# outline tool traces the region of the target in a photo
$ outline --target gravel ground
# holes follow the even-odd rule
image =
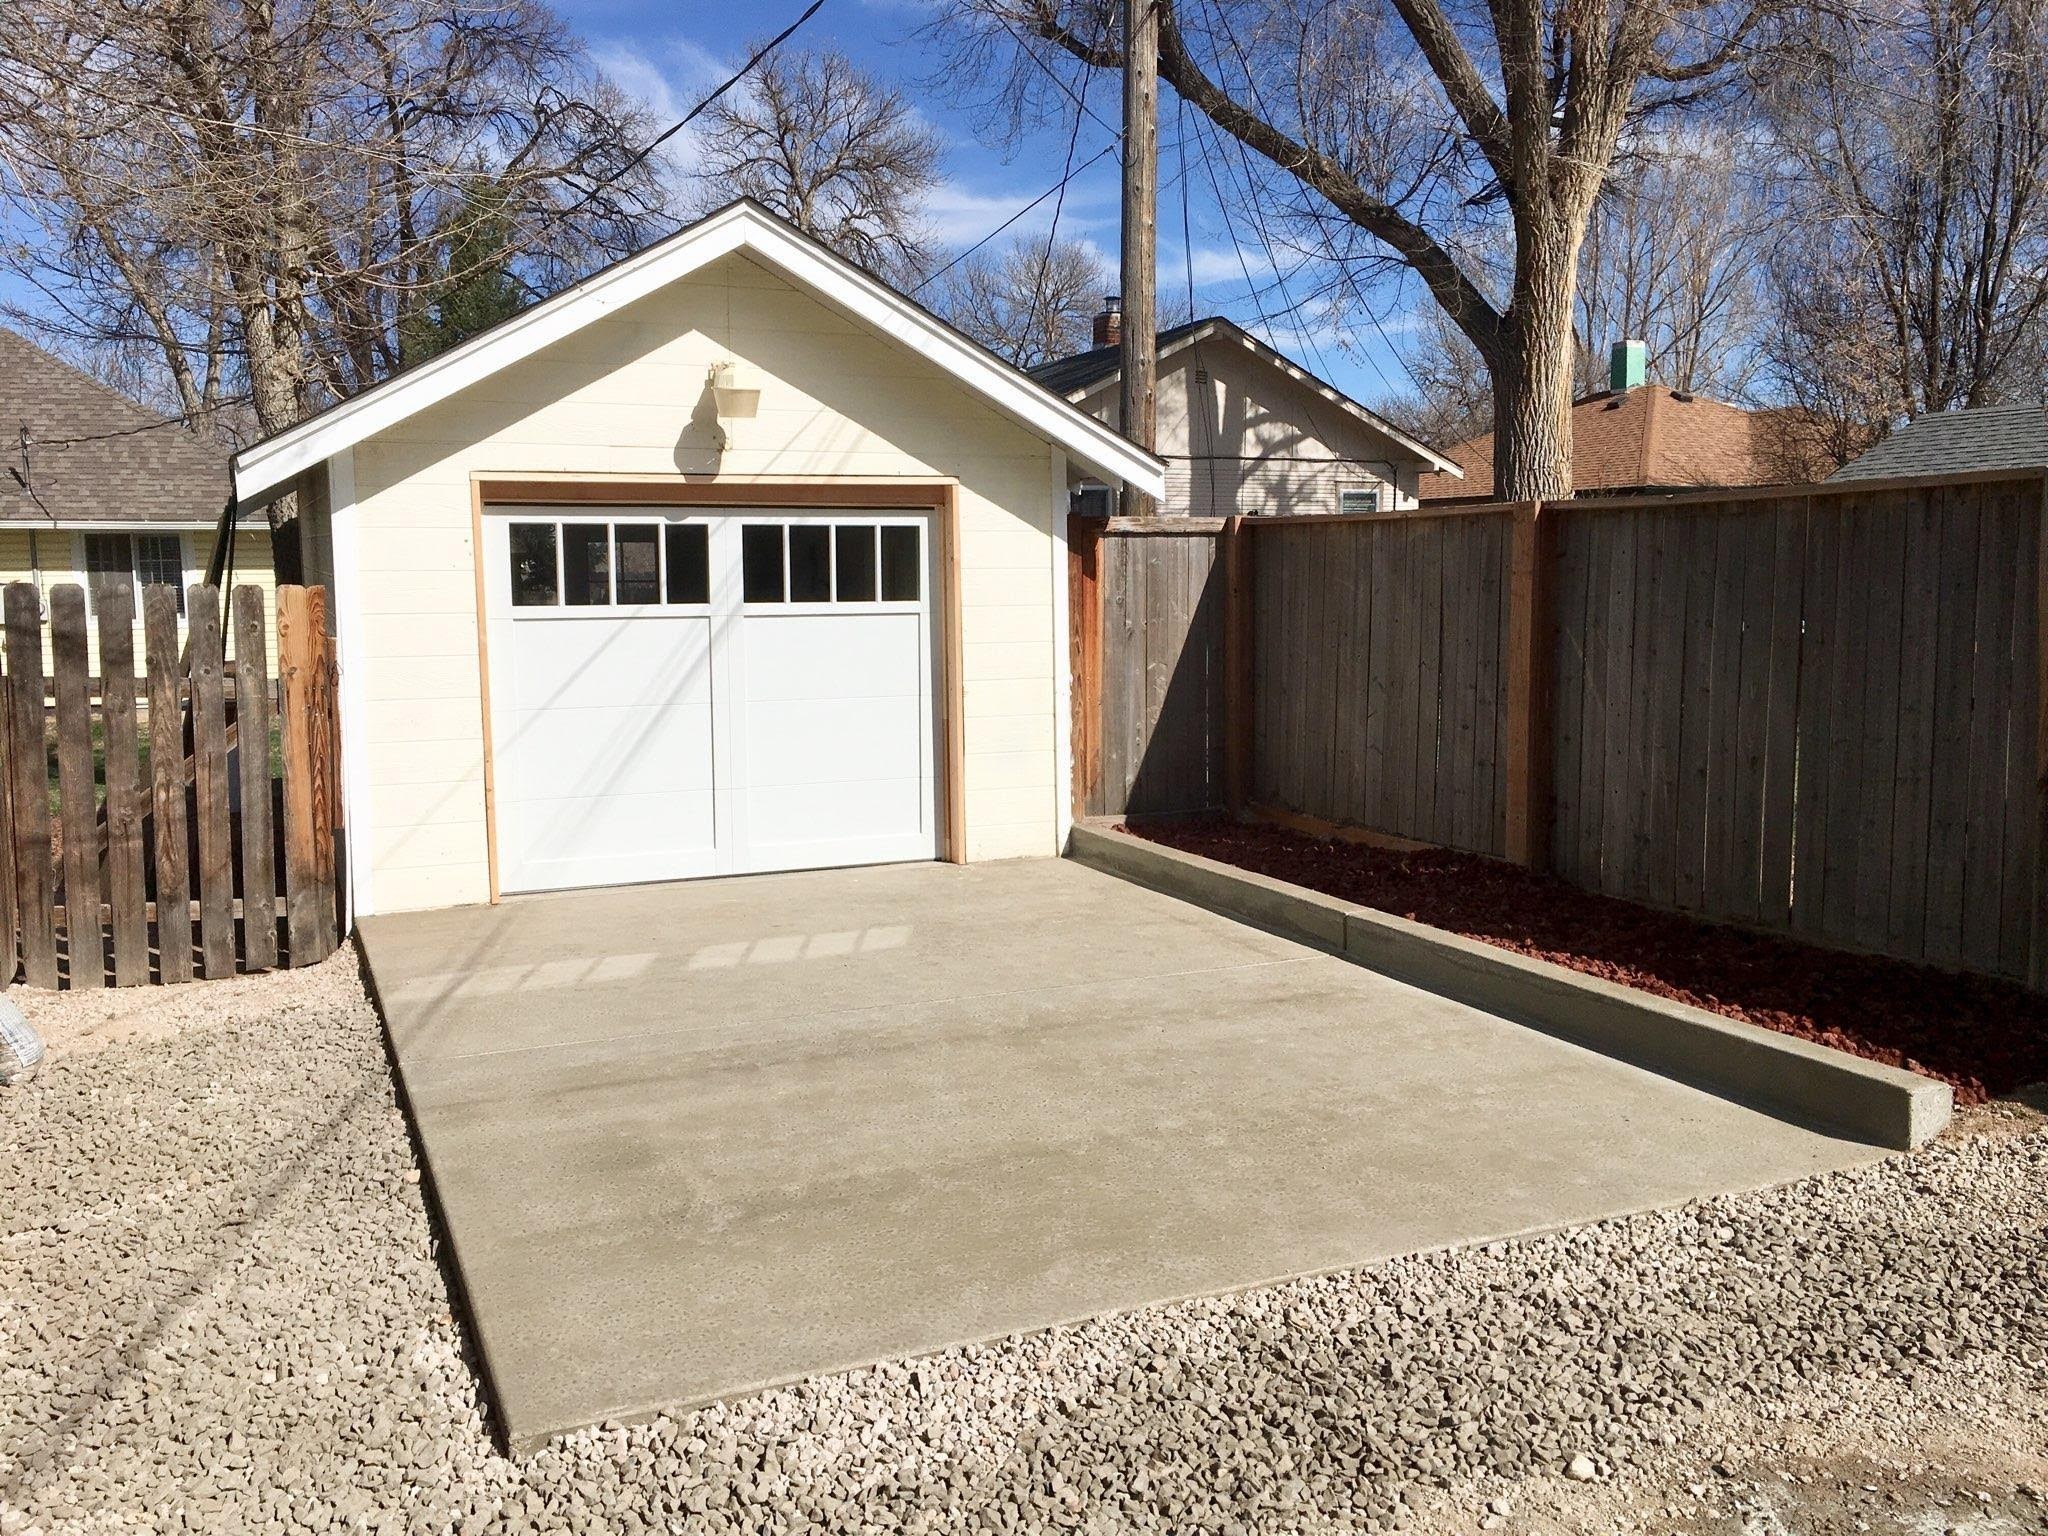
[[[2013,1114],[1871,1169],[1555,1234],[1141,1312],[828,1378],[631,1428],[606,1426],[514,1463],[493,1450],[368,1005],[348,951],[306,972],[117,998],[19,996],[63,1044],[32,1086],[0,1097],[0,1162],[14,1185],[0,1215],[0,1534],[121,1531],[940,1530],[1212,1531],[1465,1530],[2041,1530],[2048,1440],[2048,1129]]]

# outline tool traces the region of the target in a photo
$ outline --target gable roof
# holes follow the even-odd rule
[[[218,521],[229,487],[228,454],[173,419],[163,418],[12,331],[0,327],[0,457],[11,470],[22,470],[20,432],[28,433],[27,490],[10,474],[0,474],[0,524],[147,523],[208,526]]]
[[[1874,479],[1966,470],[2048,467],[2048,409],[2040,402],[2027,403],[1928,413],[1908,423],[1829,476],[1830,480]]]
[[[1162,361],[1186,347],[1207,340],[1222,340],[1239,346],[1443,473],[1453,477],[1463,474],[1460,466],[1281,354],[1224,316],[1212,316],[1158,331],[1156,342],[1157,357]],[[1029,371],[1035,380],[1071,400],[1078,400],[1121,374],[1121,349],[1110,345],[1042,364]]]
[[[1582,399],[1571,408],[1573,488],[1576,494],[1763,484],[1784,479],[1772,450],[1775,417],[1655,384],[1622,391],[1602,391]],[[1488,500],[1494,496],[1493,434],[1487,432],[1446,450],[1465,467],[1462,484],[1441,476],[1424,476],[1417,491],[1419,500]]]
[[[1061,447],[1094,474],[1155,496],[1164,494],[1164,463],[835,253],[753,201],[742,198],[416,367],[394,376],[240,452],[233,461],[237,494],[246,502],[277,492],[298,473],[727,255],[743,252],[838,310],[931,361],[992,408]]]

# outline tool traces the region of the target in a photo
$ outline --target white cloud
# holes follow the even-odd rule
[[[985,191],[957,178],[947,178],[926,198],[924,214],[935,236],[944,247],[955,248],[975,243],[1042,195],[1043,187],[1013,192]],[[1096,186],[1079,179],[1069,185],[1059,213],[1062,234],[1081,237],[1101,224],[1099,210],[1116,199],[1115,185]],[[1050,224],[1056,199],[1048,197],[1007,227],[1002,238],[1021,233],[1043,234]]]
[[[677,35],[653,40],[650,49],[613,38],[593,47],[593,58],[603,72],[665,128],[675,122],[738,67],[739,59],[728,61],[692,39]],[[673,177],[686,176],[697,165],[700,149],[693,129],[686,129],[663,143],[658,156]]]
[[[1254,284],[1263,286],[1271,282],[1274,275],[1273,265],[1262,250],[1238,250],[1196,246],[1193,251],[1191,260],[1195,285],[1200,288],[1229,284],[1240,291],[1244,290],[1247,270]],[[1185,250],[1165,253],[1161,258],[1162,281],[1175,276],[1185,282],[1190,260]]]

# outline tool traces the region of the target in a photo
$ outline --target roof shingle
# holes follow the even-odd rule
[[[1572,409],[1574,491],[1579,494],[1774,483],[1782,479],[1771,451],[1772,415],[1649,384],[1624,392],[1602,392],[1581,400]],[[1422,477],[1420,500],[1487,500],[1493,497],[1493,435],[1486,433],[1443,451],[1466,469],[1463,481],[1435,474]]]
[[[0,522],[84,521],[206,523],[217,519],[229,491],[228,454],[174,421],[169,422],[11,331],[0,327],[0,458],[13,470],[21,471],[21,433],[29,438],[27,476],[33,496],[10,474],[0,474]],[[98,438],[62,446],[67,439]]]
[[[1970,470],[2020,469],[2048,466],[2048,409],[2040,402],[1930,413],[1908,423],[1828,477],[1832,480],[1875,479]]]

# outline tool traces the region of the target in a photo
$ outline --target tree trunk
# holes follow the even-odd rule
[[[1571,408],[1575,343],[1573,323],[1577,245],[1562,229],[1523,230],[1512,297],[1501,324],[1499,355],[1490,361],[1495,408],[1494,467],[1496,500],[1568,500],[1573,494]]]

